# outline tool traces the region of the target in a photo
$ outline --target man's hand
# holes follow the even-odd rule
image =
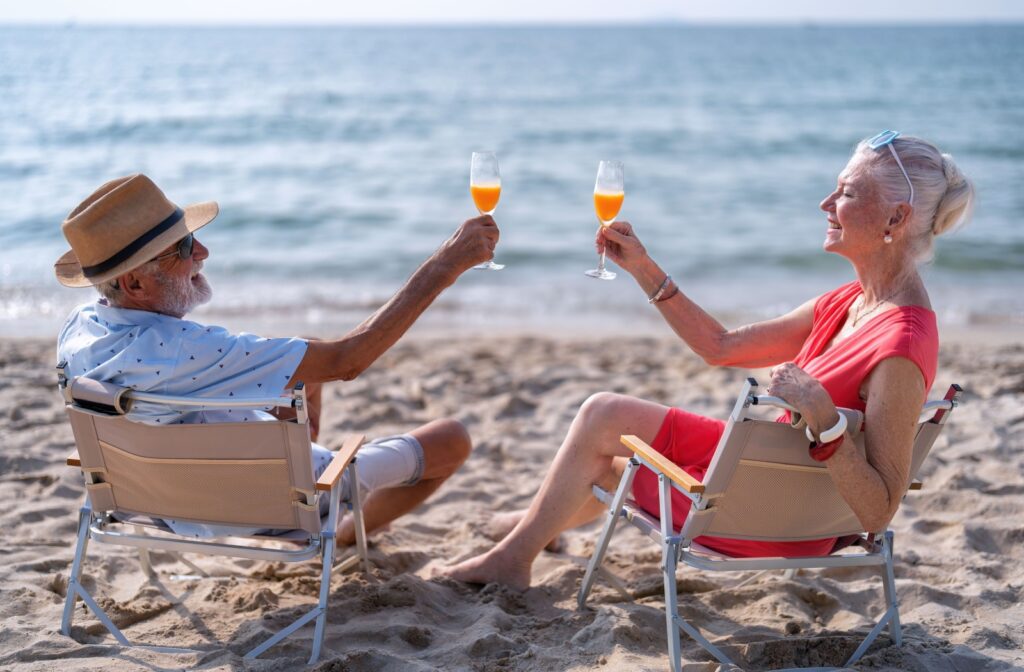
[[[483,215],[466,220],[439,249],[436,255],[441,262],[451,267],[458,275],[474,266],[485,262],[493,258],[495,248],[499,238],[499,230],[493,218],[489,215]]]
[[[609,258],[619,266],[634,276],[640,264],[647,256],[646,250],[634,232],[630,223],[626,221],[616,221],[607,227],[601,227],[596,234],[595,244],[598,254],[605,252]]]

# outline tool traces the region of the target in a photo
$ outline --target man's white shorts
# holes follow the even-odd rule
[[[356,454],[357,470],[360,486],[360,494],[364,497],[374,490],[400,486],[409,486],[418,483],[424,472],[424,453],[421,443],[411,434],[402,434],[380,438],[363,445]],[[335,453],[317,444],[313,444],[314,479],[318,478],[326,469]],[[342,486],[341,499],[346,502],[351,494],[351,471],[347,469],[342,476]],[[321,497],[321,509],[323,516],[327,513],[329,502],[328,497]]]

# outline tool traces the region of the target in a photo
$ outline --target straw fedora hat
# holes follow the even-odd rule
[[[62,224],[62,232],[72,248],[55,263],[55,274],[61,284],[71,287],[87,287],[111,280],[148,262],[174,243],[207,224],[215,218],[219,210],[216,202],[206,202],[190,205],[182,209],[168,199],[152,180],[141,173],[115,179],[104,184],[72,211]]]

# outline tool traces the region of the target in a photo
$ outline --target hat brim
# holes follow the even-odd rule
[[[158,255],[169,246],[212,221],[220,211],[217,202],[210,201],[190,205],[184,208],[184,217],[172,227],[155,238],[124,262],[104,273],[88,277],[83,274],[81,265],[73,250],[69,250],[54,264],[56,279],[63,285],[76,288],[94,286],[113,279],[143,265]]]

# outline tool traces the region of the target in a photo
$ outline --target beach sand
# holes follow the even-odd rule
[[[371,539],[372,577],[353,572],[334,577],[320,670],[665,670],[667,666],[658,548],[626,525],[613,540],[607,566],[627,584],[632,601],[599,582],[589,611],[575,610],[576,591],[597,534],[594,526],[566,533],[564,553],[543,553],[533,568],[534,588],[521,595],[493,585],[482,588],[428,578],[435,566],[476,554],[493,544],[483,533],[489,514],[527,505],[580,404],[595,391],[618,391],[724,418],[746,372],[707,367],[676,340],[517,336],[506,338],[415,337],[403,341],[356,381],[327,387],[321,441],[336,447],[349,431],[376,436],[407,430],[436,417],[452,416],[466,423],[476,444],[468,463],[426,504]],[[166,555],[154,556],[161,580],[147,583],[133,552],[94,542],[83,579],[134,642],[198,648],[198,653],[177,654],[119,648],[79,602],[72,639],[58,632],[83,487],[81,473],[63,465],[74,444],[55,386],[53,342],[36,340],[0,340],[2,454],[0,465],[0,670],[300,670],[309,654],[311,627],[246,665],[240,654],[314,604],[318,563],[288,565],[192,556],[214,579],[173,581],[167,575],[189,571]],[[933,399],[954,381],[963,385],[967,395],[922,470],[923,490],[909,495],[895,519],[898,589],[905,644],[897,650],[884,634],[856,669],[976,672],[1024,668],[1024,346],[961,337],[944,344]],[[840,663],[882,610],[882,587],[874,570],[803,571],[790,580],[773,571],[737,588],[747,574],[703,574],[681,569],[680,598],[684,614],[750,669]],[[720,666],[684,635],[684,669],[712,672]]]

